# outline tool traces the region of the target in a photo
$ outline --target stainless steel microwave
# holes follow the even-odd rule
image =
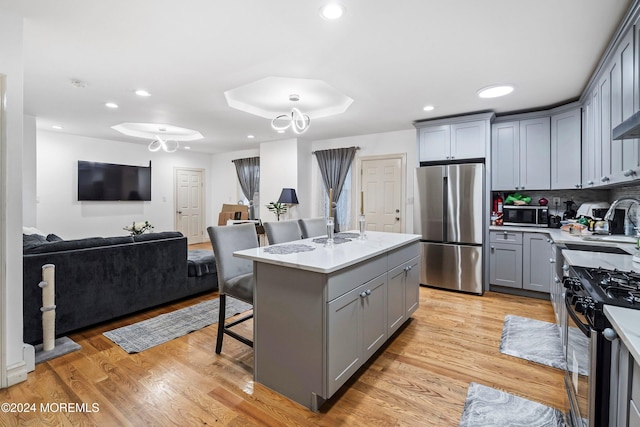
[[[548,227],[549,218],[548,207],[546,206],[537,206],[523,205],[519,206],[513,205],[503,205],[503,225],[523,226],[544,227]]]

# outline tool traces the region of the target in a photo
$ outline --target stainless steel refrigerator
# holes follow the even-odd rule
[[[421,264],[420,283],[424,285],[478,294],[483,294],[483,230],[485,206],[485,168],[483,163],[469,163],[428,166],[422,166],[416,169],[419,204],[420,204],[419,217],[421,233]]]

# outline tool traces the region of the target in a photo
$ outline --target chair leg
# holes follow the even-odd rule
[[[217,335],[215,354],[220,354],[221,352],[225,326],[224,321],[225,323],[226,299],[226,294],[221,293],[219,299],[219,315]]]

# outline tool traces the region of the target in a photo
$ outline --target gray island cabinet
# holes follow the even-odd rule
[[[254,380],[315,411],[341,387],[409,318],[419,305],[419,235],[376,232],[369,231],[365,240],[356,239],[327,248],[308,239],[273,246],[305,245],[308,251],[288,254],[267,253],[269,246],[235,252],[233,255],[253,260],[256,283],[254,295]]]

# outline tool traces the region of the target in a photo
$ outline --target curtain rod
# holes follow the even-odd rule
[[[358,146],[354,146],[356,147],[341,147],[344,148],[355,148],[355,150],[359,150],[361,148]],[[310,154],[315,155],[316,151],[312,151],[312,153]]]

